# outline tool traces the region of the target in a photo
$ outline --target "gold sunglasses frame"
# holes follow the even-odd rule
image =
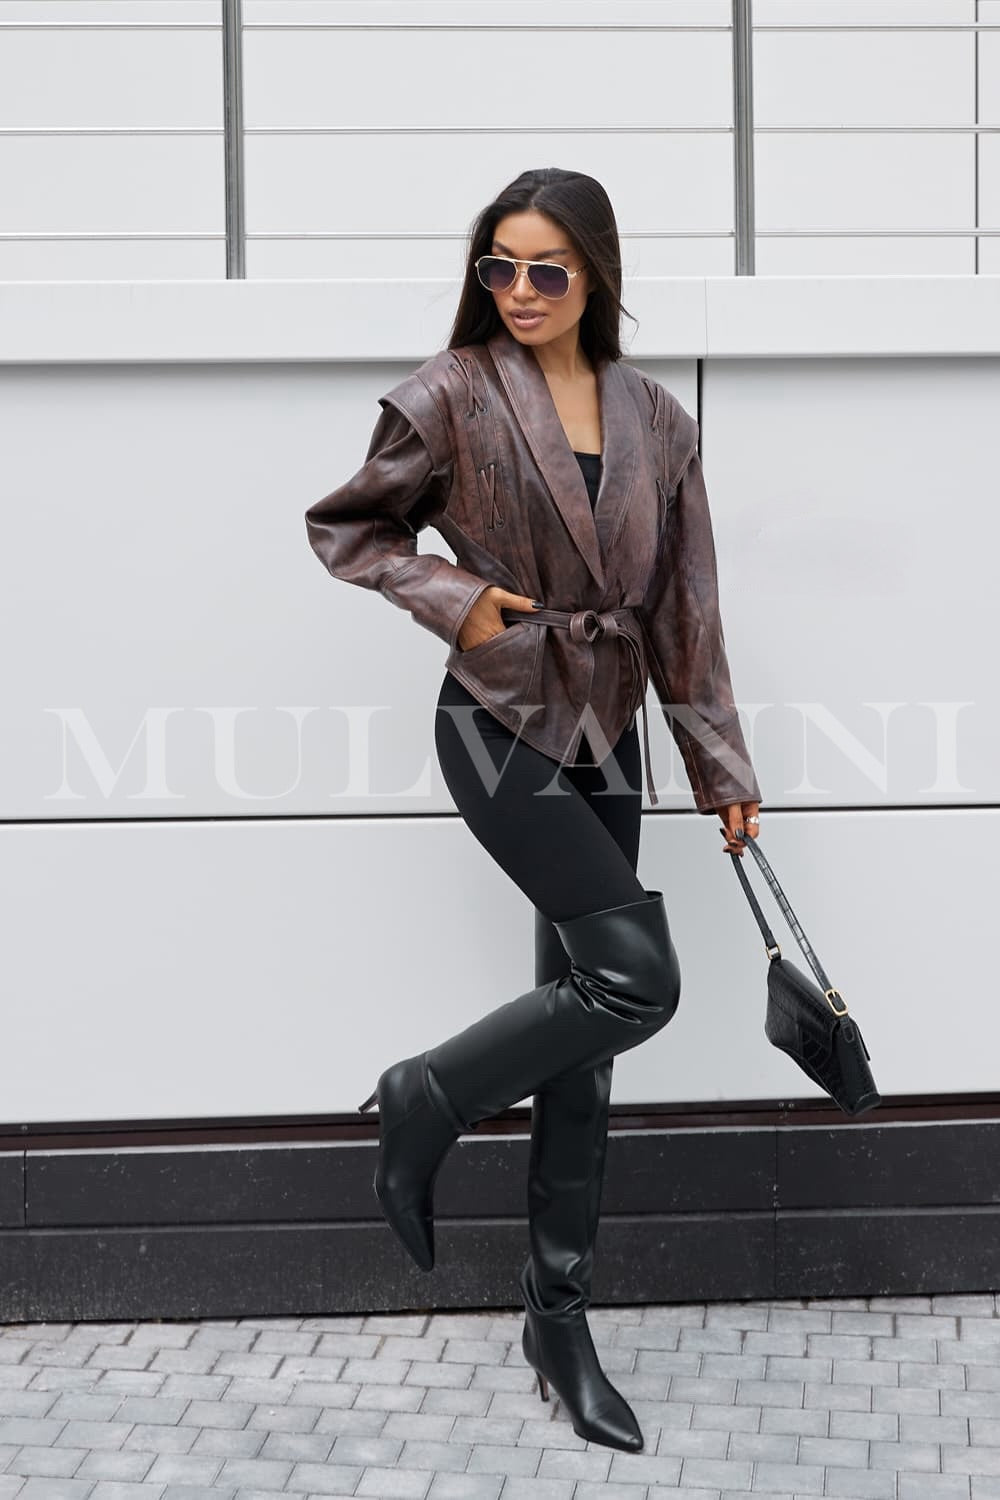
[[[583,271],[584,265],[574,271],[570,271],[558,262],[519,260],[509,256],[483,255],[474,262],[478,281],[487,290],[493,291],[484,281],[480,269],[481,262],[488,260],[505,261],[515,266],[515,276],[509,287],[503,288],[504,291],[511,291],[516,285],[520,274],[519,267],[525,267],[523,274],[527,277],[527,269],[535,265],[550,268],[557,266],[565,272],[568,278],[566,292],[554,296],[541,292],[528,277],[529,284],[535,292],[546,300],[561,300],[569,294],[571,281]]]

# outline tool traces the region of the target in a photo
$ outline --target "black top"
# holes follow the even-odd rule
[[[595,506],[597,497],[601,471],[601,454],[584,453],[573,450],[582,472],[587,488],[592,511]]]

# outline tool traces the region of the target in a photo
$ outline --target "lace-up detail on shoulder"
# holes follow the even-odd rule
[[[495,426],[491,415],[488,420],[481,420],[491,412],[483,370],[474,355],[463,356],[453,352],[453,362],[449,368],[453,373],[460,374],[465,383],[464,394],[466,402],[465,416],[473,449],[485,532],[491,533],[504,527],[503,485],[498,462]]]
[[[467,401],[466,418],[471,418],[478,413],[483,413],[488,409],[486,401],[478,399],[475,388],[475,377],[477,373],[482,381],[482,373],[476,360],[472,357],[463,357],[454,353],[452,364],[449,368],[463,377],[465,381]]]
[[[663,387],[657,382],[652,382],[644,378],[643,382],[647,392],[653,404],[653,412],[651,420],[651,431],[655,434],[662,434],[662,422],[665,404]]]

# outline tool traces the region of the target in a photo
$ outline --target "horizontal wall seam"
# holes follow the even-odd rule
[[[196,136],[222,136],[223,126],[127,126],[0,126],[0,137],[37,136],[168,136],[173,135]]]
[[[793,238],[857,237],[886,238],[987,238],[1000,236],[1000,227],[974,226],[951,228],[885,228],[823,227],[756,229],[756,237]],[[57,241],[205,241],[225,238],[224,231],[25,231],[0,231],[0,242]],[[400,242],[464,240],[464,235],[451,231],[407,233],[368,231],[247,231],[246,241],[276,242],[289,241],[347,242],[352,241]],[[620,239],[680,240],[697,239],[733,239],[734,229],[695,229],[679,230],[640,230],[619,232]],[[631,278],[626,274],[625,281],[668,279],[653,277]],[[432,277],[428,280],[445,280],[449,278]]]
[[[588,32],[685,32],[696,33],[729,32],[733,29],[728,23],[542,23],[490,23],[486,24],[426,23],[247,22],[243,29],[266,31],[407,32],[452,32],[477,34],[481,32],[544,32],[565,33]],[[754,32],[796,32],[807,34],[826,32],[884,32],[891,33],[1000,31],[1000,25],[993,23],[842,23],[753,23]]]
[[[662,135],[733,134],[732,124],[637,125],[596,123],[547,125],[501,124],[435,124],[287,126],[269,125],[244,127],[244,136],[302,136],[485,135],[509,135],[618,134],[658,136]],[[785,134],[873,135],[877,134],[978,135],[1000,134],[1000,123],[938,124],[806,124],[754,125],[754,135]],[[39,136],[107,136],[222,135],[223,126],[158,126],[126,125],[118,126],[0,126],[0,137]]]
[[[225,231],[110,231],[61,231],[43,232],[29,231],[0,233],[0,242],[73,241],[208,241],[225,239]]]
[[[374,822],[458,819],[461,814],[444,809],[432,812],[408,811],[327,811],[248,814],[216,811],[203,814],[164,815],[160,817],[118,815],[38,818],[0,818],[0,827],[32,827],[37,828],[121,824],[132,826],[151,826],[161,824],[217,824],[237,822],[249,824],[360,820]],[[885,803],[856,805],[838,804],[807,806],[773,806],[768,808],[768,818],[789,814],[851,813],[868,815],[903,812],[976,814],[1000,809],[1000,803],[972,801],[960,803],[917,803],[905,804]],[[693,807],[673,808],[658,807],[654,809],[642,808],[642,816],[700,818],[701,814]],[[120,363],[132,364],[133,360],[125,360]]]
[[[137,31],[141,32],[168,31],[180,32],[199,31],[219,32],[222,28],[221,22],[81,22],[53,22],[0,21],[0,31],[31,31],[44,32],[67,31]]]
[[[543,33],[566,34],[589,33],[726,34],[733,28],[727,23],[680,24],[658,23],[497,23],[485,24],[423,23],[245,22],[243,31],[279,32],[440,33],[445,32],[476,35],[483,33]],[[884,33],[888,34],[1000,32],[1000,24],[987,22],[949,23],[832,23],[753,23],[754,33],[796,33],[804,35],[836,33]],[[168,22],[0,21],[0,31],[139,31],[222,31],[221,22]]]
[[[902,1217],[919,1218],[938,1217],[942,1215],[997,1216],[1000,1212],[1000,1203],[992,1202],[945,1202],[916,1205],[905,1203],[886,1203],[867,1205],[844,1205],[839,1203],[825,1207],[805,1208],[775,1206],[774,1213],[783,1219],[801,1221],[830,1218],[835,1215],[838,1220],[863,1219],[896,1219]],[[727,1219],[731,1211],[725,1210]]]

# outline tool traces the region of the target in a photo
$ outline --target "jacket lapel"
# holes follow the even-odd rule
[[[515,417],[569,533],[599,589],[605,587],[604,561],[630,494],[639,446],[636,411],[625,385],[625,379],[616,362],[606,360],[598,369],[598,391],[601,413],[602,471],[596,506],[592,512],[583,474],[564,430],[543,373],[530,347],[521,345],[503,325],[486,343]]]
[[[605,562],[611,562],[611,544],[617,536],[633,491],[636,470],[646,437],[620,363],[606,360],[597,375],[601,410],[602,458],[601,476],[594,516],[601,555]]]

